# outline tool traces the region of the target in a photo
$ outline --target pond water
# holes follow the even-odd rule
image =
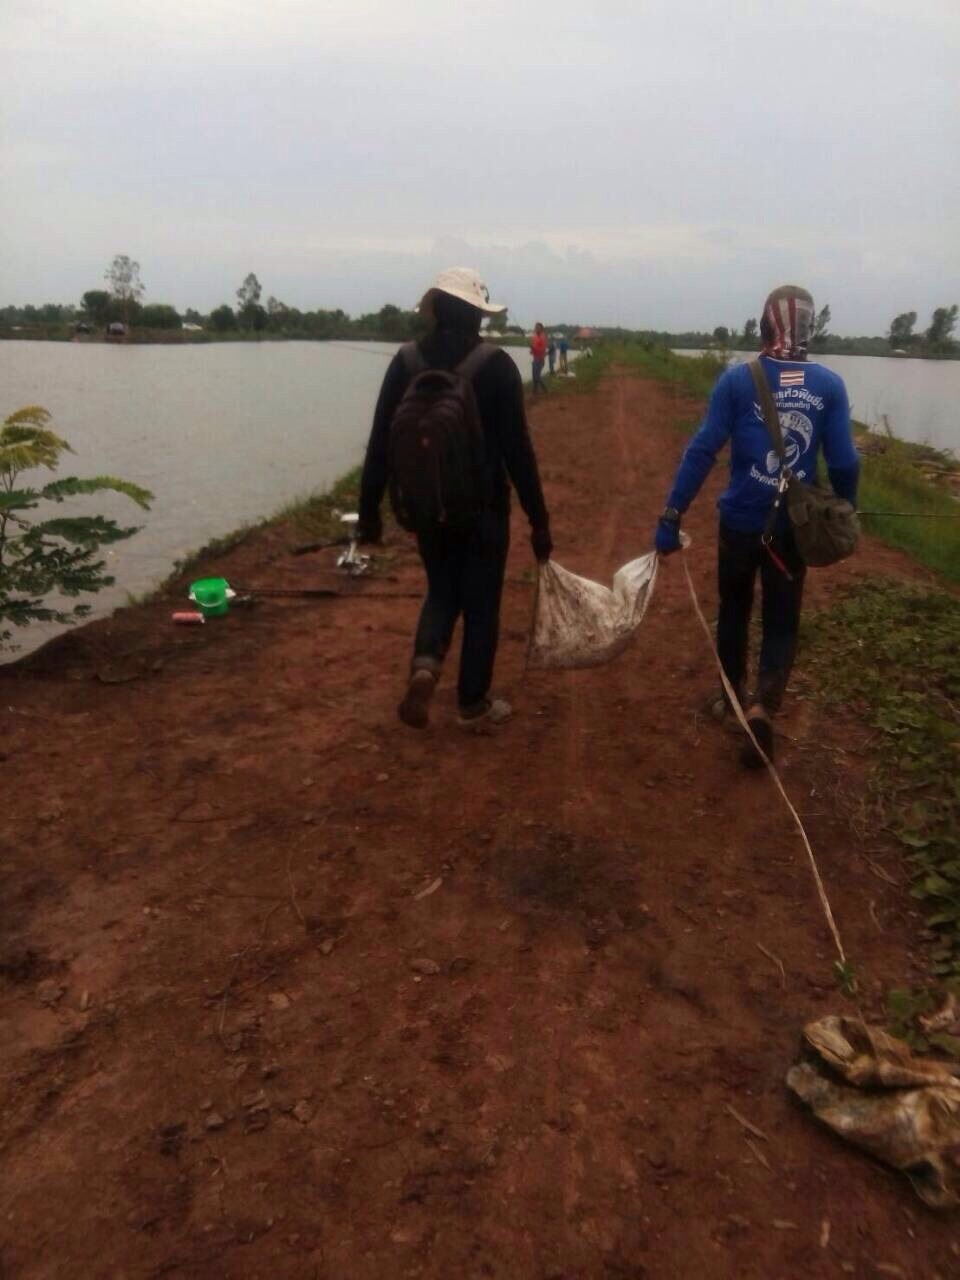
[[[26,404],[41,404],[53,414],[53,426],[76,450],[64,474],[121,476],[151,489],[156,499],[145,516],[124,500],[107,495],[79,501],[77,506],[144,527],[131,539],[105,551],[117,584],[91,600],[100,615],[162,581],[175,561],[209,541],[269,515],[293,500],[324,489],[362,459],[375,399],[394,345],[369,343],[214,343],[207,345],[122,345],[0,341],[3,415]],[[897,435],[945,447],[960,447],[960,362],[844,357],[822,358],[846,379],[855,416],[875,424],[885,416]],[[48,637],[51,629],[38,627],[17,634],[24,651]],[[526,379],[530,376],[529,357],[525,348],[507,348]]]
[[[26,404],[40,404],[52,413],[54,429],[69,441],[76,453],[61,465],[62,474],[123,476],[153,491],[154,503],[146,515],[125,500],[106,494],[77,502],[77,507],[144,527],[136,536],[105,551],[116,585],[89,599],[99,616],[154,586],[168,574],[175,560],[244,524],[269,516],[290,501],[327,488],[340,476],[361,462],[379,386],[396,345],[372,343],[268,342],[197,345],[125,345],[0,341],[0,378],[3,388],[2,416]],[[51,628],[32,627],[15,635],[24,652],[51,634]],[[507,349],[526,379],[530,377],[529,358],[524,348]]]

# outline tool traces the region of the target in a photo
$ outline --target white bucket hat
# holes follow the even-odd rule
[[[417,309],[428,321],[434,319],[433,302],[437,293],[442,292],[457,298],[475,307],[484,314],[489,315],[501,313],[507,309],[506,304],[491,303],[489,299],[489,291],[477,271],[468,267],[452,267],[441,272],[419,302]]]

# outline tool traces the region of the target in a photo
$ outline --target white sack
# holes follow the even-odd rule
[[[528,654],[528,666],[539,669],[588,667],[608,662],[624,650],[639,627],[653,592],[658,562],[656,551],[623,565],[614,576],[612,590],[599,583],[577,576],[551,561],[540,567],[534,619]]]

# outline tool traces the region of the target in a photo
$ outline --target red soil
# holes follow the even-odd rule
[[[832,947],[797,836],[767,778],[739,769],[736,741],[699,714],[716,677],[676,559],[666,563],[636,647],[606,669],[524,674],[533,561],[518,517],[509,570],[497,687],[515,703],[517,718],[491,736],[465,736],[454,726],[450,673],[435,704],[435,726],[420,735],[396,723],[416,600],[272,601],[201,629],[172,629],[169,598],[79,630],[0,674],[0,757],[3,761],[0,1110],[0,1273],[5,1277],[469,1278],[946,1277],[960,1272],[960,1224],[924,1211],[905,1182],[834,1139],[791,1102],[783,1082],[805,1020],[846,1006],[832,979]],[[645,549],[681,447],[675,400],[660,386],[616,376],[592,396],[549,397],[532,411],[562,565],[608,581],[619,563]],[[869,1008],[887,983],[914,980],[919,922],[907,893],[876,874],[903,872],[874,835],[863,846],[846,817],[857,793],[867,732],[853,720],[827,723],[801,693],[825,655],[807,655],[783,727],[780,769],[807,827]],[[205,566],[238,581],[329,581],[330,553],[292,560],[282,526]],[[712,609],[716,475],[687,522],[697,591]],[[852,564],[810,576],[811,605],[864,572],[918,573],[898,555],[870,541]],[[415,553],[398,537],[395,591],[420,584]],[[752,1139],[728,1106],[766,1134]]]

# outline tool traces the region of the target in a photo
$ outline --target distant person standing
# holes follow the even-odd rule
[[[737,364],[722,373],[714,387],[704,421],[687,446],[655,533],[655,546],[665,556],[680,548],[680,519],[695,498],[726,442],[731,446],[729,484],[718,500],[719,523],[717,651],[724,671],[746,712],[749,727],[769,760],[774,758],[774,737],[771,718],[779,709],[795,656],[806,567],[798,551],[784,504],[770,527],[781,471],[780,458],[772,443],[748,364]],[[807,485],[816,482],[818,456],[822,448],[830,484],[837,496],[855,504],[859,463],[851,436],[848,397],[842,378],[829,369],[806,359],[814,318],[814,300],[806,290],[790,285],[775,289],[766,300],[762,314],[759,368],[770,388],[784,439],[786,464],[796,478]],[[746,695],[749,626],[758,571],[762,588],[762,637],[756,686]],[[764,763],[748,740],[742,748],[741,762],[750,768]],[[725,701],[716,700],[717,714],[723,716]]]
[[[382,532],[380,506],[387,483],[399,522],[414,533],[427,578],[427,594],[419,617],[407,690],[397,710],[402,722],[419,729],[428,724],[430,704],[459,615],[464,619],[457,694],[460,726],[500,723],[511,715],[509,703],[489,696],[498,642],[500,606],[510,531],[510,481],[531,524],[531,546],[538,562],[548,561],[552,550],[548,515],[525,415],[523,385],[517,366],[505,351],[480,339],[481,318],[506,309],[489,301],[489,293],[476,270],[460,267],[442,271],[420,302],[419,311],[429,327],[426,336],[401,348],[389,365],[380,391],[362,474],[358,532],[362,541],[379,542]]]
[[[560,371],[563,376],[568,376],[568,356],[569,344],[568,339],[565,333],[561,333],[559,337],[558,343],[560,366]]]
[[[530,351],[532,359],[532,373],[533,393],[546,392],[546,388],[542,378],[542,374],[547,350],[547,339],[542,322],[536,322],[534,332],[530,340]]]
[[[555,369],[555,363],[557,351],[557,347],[554,335],[550,334],[548,341],[547,353],[548,363],[548,369],[550,376],[554,375]]]

